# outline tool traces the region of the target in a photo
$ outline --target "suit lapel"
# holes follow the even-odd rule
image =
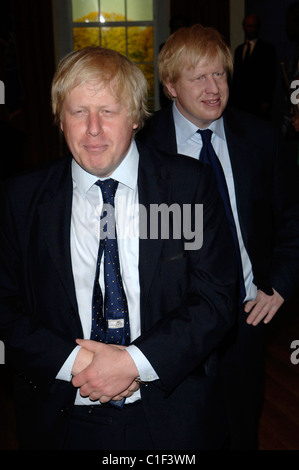
[[[167,204],[170,199],[171,184],[168,178],[163,176],[163,166],[160,162],[158,156],[152,156],[148,148],[137,142],[140,158],[138,173],[139,204],[142,205],[140,217],[140,226],[145,236],[139,240],[139,271],[141,298],[141,320],[144,325],[144,314],[147,300],[153,279],[160,259],[163,242],[162,237],[150,238],[150,207],[153,203],[158,206],[163,203]],[[61,176],[61,184],[57,183],[56,174],[53,179],[55,183],[51,189],[52,193],[39,207],[39,216],[50,255],[56,268],[60,279],[74,311],[78,311],[71,263],[70,240],[70,226],[72,202],[72,183],[70,167],[66,178]]]
[[[177,148],[175,128],[174,121],[173,117],[172,104],[168,105],[168,106],[157,112],[157,116],[155,122],[155,131],[151,134],[150,138],[154,140],[154,147],[161,151],[173,154],[177,154]]]
[[[158,166],[158,156],[156,164],[154,166],[147,148],[146,150],[138,143],[140,158],[138,178],[139,203],[142,207],[140,209],[140,231],[144,231],[144,235],[139,242],[139,271],[141,298],[141,311],[142,325],[144,321],[143,313],[145,310],[147,300],[153,278],[160,258],[163,241],[159,235],[156,239],[150,236],[150,209],[151,205],[159,205],[168,201],[170,192],[170,182],[162,177],[162,172],[163,168]]]
[[[231,113],[226,112],[224,116],[224,124],[227,143],[232,169],[238,213],[243,239],[247,246],[248,222],[248,218],[246,215],[250,214],[251,210],[251,200],[250,202],[251,187],[254,183],[252,180],[252,173],[248,171],[248,167],[251,165],[250,160],[252,160],[252,149],[250,144],[244,135],[242,128],[238,124],[234,117]],[[242,227],[246,227],[246,230],[242,230]]]
[[[41,223],[50,255],[55,266],[66,293],[72,306],[74,311],[78,311],[71,263],[70,240],[70,229],[72,198],[72,181],[70,168],[68,168],[68,172],[65,179],[65,172],[61,180],[61,184],[57,186],[57,191],[52,188],[53,192],[53,196],[41,204],[38,209]],[[58,183],[56,179],[55,185]],[[56,173],[54,176],[57,177]]]

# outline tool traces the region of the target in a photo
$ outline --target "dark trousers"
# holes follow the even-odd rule
[[[74,406],[64,447],[64,450],[150,450],[154,449],[147,426],[142,405],[139,401],[138,403],[125,405],[122,410],[107,406],[98,405],[92,406]]]
[[[256,326],[249,325],[245,322],[248,315],[244,313],[244,307],[239,309],[238,321],[236,327],[226,338],[221,348],[221,366],[224,396],[226,407],[229,431],[229,449],[234,450],[256,450],[258,447],[258,429],[259,421],[263,399],[264,383],[264,359],[265,337],[265,325],[262,321]]]

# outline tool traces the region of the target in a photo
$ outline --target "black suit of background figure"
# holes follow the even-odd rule
[[[276,76],[276,54],[273,46],[259,38],[260,22],[257,15],[250,14],[244,18],[243,25],[245,41],[236,48],[234,56],[234,71],[231,88],[231,95],[230,102],[240,109],[267,118],[271,118],[271,108]],[[247,53],[248,46],[250,48]]]
[[[295,89],[291,88],[292,81],[299,80],[299,3],[298,1],[291,4],[287,9],[285,21],[285,28],[287,36],[290,42],[293,43],[293,52],[289,60],[285,62],[287,86],[283,104],[282,131],[288,151],[288,157],[295,161],[299,165],[299,107],[298,103],[291,103],[290,95]]]

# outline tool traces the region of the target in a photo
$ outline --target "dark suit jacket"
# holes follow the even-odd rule
[[[160,234],[157,239],[140,239],[141,336],[134,342],[150,361],[161,380],[141,387],[142,401],[156,449],[192,449],[218,446],[217,433],[222,431],[222,415],[221,402],[217,395],[214,355],[209,356],[234,322],[236,287],[236,272],[232,242],[213,177],[200,163],[186,157],[161,155],[139,144],[140,160],[138,178],[139,202],[149,209],[149,204],[193,204],[203,204],[203,244],[200,250],[186,250],[183,237],[164,240]],[[78,311],[70,255],[70,228],[72,197],[71,158],[63,158],[49,168],[18,178],[4,185],[1,207],[0,253],[0,338],[5,341],[7,359],[16,372],[18,400],[24,431],[30,441],[24,444],[30,448],[61,448],[76,391],[71,383],[55,380],[55,376],[75,345],[75,339],[83,336]],[[194,229],[194,210],[191,220]]]
[[[274,46],[260,39],[258,39],[250,57],[245,63],[242,57],[244,44],[239,45],[236,49],[234,57],[234,71],[231,89],[231,103],[236,106],[245,111],[251,112],[259,116],[270,117],[271,108],[276,81],[277,70],[276,55]],[[267,103],[270,107],[266,114],[262,110],[262,104]]]
[[[226,136],[234,180],[238,213],[243,240],[253,267],[254,281],[258,288],[271,295],[273,286],[286,301],[291,298],[298,288],[299,268],[299,215],[298,192],[298,169],[289,167],[293,163],[288,161],[288,155],[283,153],[276,130],[267,122],[242,112],[227,108],[223,117]],[[177,153],[177,147],[171,103],[168,107],[156,113],[147,123],[146,127],[137,134],[137,138],[153,148],[172,153]]]

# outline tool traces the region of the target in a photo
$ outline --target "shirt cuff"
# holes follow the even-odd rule
[[[126,348],[126,350],[130,355],[134,362],[137,368],[139,373],[139,377],[141,381],[146,382],[154,381],[159,379],[159,377],[156,372],[142,352],[134,345],[131,345]]]
[[[78,353],[81,348],[81,346],[76,346],[75,348],[68,357],[61,368],[56,376],[56,379],[70,382],[72,379],[72,373],[71,373],[76,357]]]

